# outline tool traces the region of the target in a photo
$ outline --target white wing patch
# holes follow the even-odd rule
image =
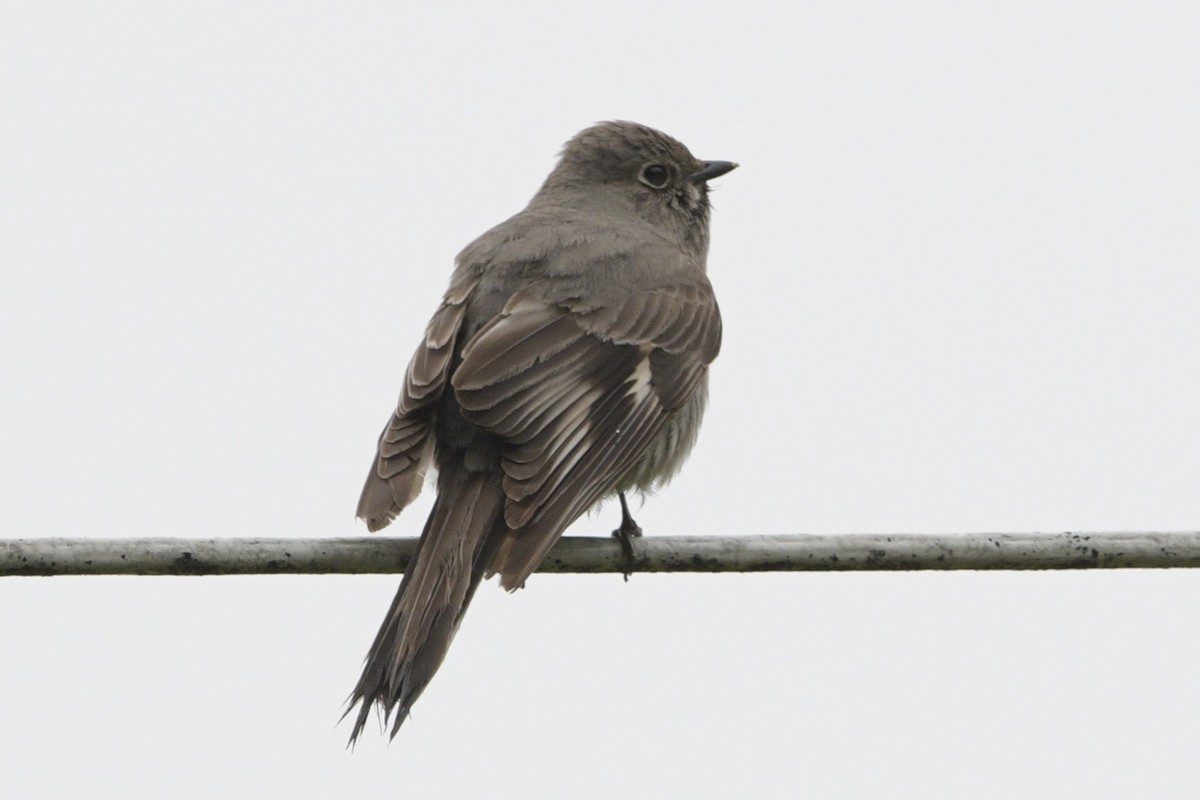
[[[648,399],[653,390],[651,386],[652,376],[649,356],[647,353],[637,364],[627,381],[629,387],[625,394],[631,398],[636,408]]]

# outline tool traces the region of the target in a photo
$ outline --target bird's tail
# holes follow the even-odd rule
[[[396,596],[368,654],[362,676],[351,695],[346,715],[361,702],[350,740],[352,745],[363,729],[371,707],[377,704],[383,709],[385,727],[391,720],[393,738],[413,705],[442,662],[465,611],[492,558],[492,552],[503,537],[498,528],[506,529],[503,516],[504,492],[495,477],[485,473],[450,468],[439,474],[438,496],[422,534],[416,555],[403,576]]]

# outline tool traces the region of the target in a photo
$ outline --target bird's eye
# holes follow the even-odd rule
[[[639,180],[644,184],[654,189],[661,189],[665,187],[669,181],[670,177],[670,172],[665,166],[655,163],[644,165],[639,175]]]

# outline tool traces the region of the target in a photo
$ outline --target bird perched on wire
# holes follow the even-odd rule
[[[708,366],[717,356],[721,340],[720,314],[706,271],[710,211],[707,182],[736,168],[731,162],[698,160],[678,141],[652,128],[628,122],[607,122],[585,129],[566,144],[559,161],[527,208],[470,243],[458,256],[451,283],[408,367],[399,402],[381,437],[356,513],[373,532],[387,526],[420,492],[427,469],[437,468],[437,498],[394,601],[373,644],[346,713],[361,702],[350,743],[360,735],[372,705],[381,706],[393,737],[439,666],[480,580],[497,574],[505,590],[520,588],[567,526],[604,497],[620,496],[623,519],[616,534],[625,541],[641,532],[628,512],[624,492],[659,487],[675,474],[693,446],[706,402]]]

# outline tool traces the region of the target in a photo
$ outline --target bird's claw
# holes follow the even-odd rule
[[[613,537],[617,539],[624,554],[625,568],[623,572],[624,579],[627,583],[632,572],[634,564],[634,557],[632,545],[632,540],[643,535],[642,529],[634,520],[629,511],[626,499],[623,492],[618,493],[622,509],[622,520],[620,526],[612,532]]]

